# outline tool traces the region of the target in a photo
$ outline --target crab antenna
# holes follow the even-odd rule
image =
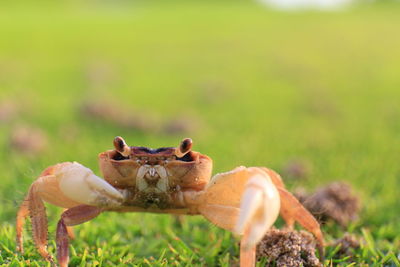
[[[115,148],[122,156],[127,157],[131,154],[131,149],[126,143],[122,137],[118,136],[114,139],[113,143]]]
[[[175,156],[180,158],[187,154],[187,153],[191,151],[192,145],[193,144],[192,139],[188,138],[184,138],[186,139],[183,139],[179,146],[175,151]]]

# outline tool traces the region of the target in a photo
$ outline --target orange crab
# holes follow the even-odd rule
[[[100,168],[104,179],[97,176],[89,169],[76,162],[65,162],[47,168],[31,186],[27,196],[18,211],[16,227],[17,237],[17,249],[23,252],[23,241],[22,232],[25,219],[29,215],[31,219],[33,239],[41,256],[50,262],[54,260],[47,250],[47,221],[44,201],[66,209],[62,214],[57,226],[56,237],[58,263],[62,267],[68,266],[69,258],[69,237],[72,233],[69,227],[86,222],[107,211],[122,212],[147,212],[194,215],[201,215],[217,226],[235,233],[241,236],[240,256],[240,266],[255,266],[255,248],[280,213],[289,227],[293,227],[295,221],[314,234],[322,257],[323,237],[318,222],[285,188],[280,176],[270,169],[259,167],[238,167],[231,171],[211,176],[212,168],[212,160],[207,156],[192,150],[192,140],[188,138],[183,140],[178,147],[152,149],[144,147],[129,147],[121,137],[115,137],[114,142],[115,148],[99,154]]]

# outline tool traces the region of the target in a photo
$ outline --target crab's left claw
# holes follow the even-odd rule
[[[280,210],[280,196],[278,191],[268,173],[257,167],[248,168],[244,167],[238,167],[232,171],[218,174],[213,177],[203,193],[197,200],[199,204],[198,209],[203,216],[218,226],[231,231],[239,235],[243,235],[241,247],[245,249],[254,248],[277,218]]]
[[[245,234],[241,243],[242,249],[247,250],[255,247],[257,243],[261,240],[267,231],[272,225],[278,217],[280,209],[280,200],[279,193],[269,177],[266,173],[255,168],[249,168],[250,173],[252,173],[251,177],[246,184],[242,197],[239,216],[234,231],[236,234],[241,235]]]
[[[233,170],[228,172],[217,174],[212,178],[203,192],[186,192],[185,197],[186,204],[193,206],[195,211],[200,213],[211,222],[220,227],[242,236],[240,250],[240,266],[255,266],[255,251],[257,243],[261,240],[277,218],[280,213],[290,228],[296,222],[315,235],[317,240],[321,258],[323,254],[323,236],[318,223],[315,219],[298,201],[295,197],[286,190],[282,181],[278,174],[266,168],[254,167],[249,168],[243,167],[238,167]]]

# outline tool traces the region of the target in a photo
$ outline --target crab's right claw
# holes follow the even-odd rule
[[[59,180],[59,186],[62,192],[69,198],[77,202],[88,205],[99,206],[118,206],[123,200],[123,195],[117,190],[104,180],[98,177],[89,169],[78,163],[77,162],[61,165],[56,175]]]
[[[246,250],[254,249],[257,243],[261,240],[277,218],[280,210],[280,200],[279,193],[267,174],[264,172],[253,168],[254,173],[247,183],[242,197],[240,211],[238,220],[234,230],[235,233],[239,235],[244,235],[241,242],[241,249]]]

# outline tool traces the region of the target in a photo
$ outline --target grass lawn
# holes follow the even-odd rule
[[[400,6],[389,3],[371,6],[359,6],[343,12],[321,13],[283,13],[270,10],[254,2],[240,1],[230,3],[209,1],[164,3],[160,2],[89,2],[84,5],[73,1],[55,5],[42,1],[34,4],[24,3],[5,4],[0,11],[0,101],[16,103],[19,113],[14,119],[0,122],[0,266],[47,266],[35,249],[27,228],[24,255],[15,253],[15,217],[17,209],[32,182],[45,167],[62,161],[78,161],[98,173],[97,153],[111,149],[114,136],[121,134],[130,145],[156,147],[177,145],[186,134],[167,134],[157,131],[138,131],[82,117],[80,106],[87,101],[106,101],[121,109],[151,118],[153,125],[183,116],[192,120],[194,149],[214,158],[214,172],[228,171],[237,166],[268,166],[279,172],[290,159],[303,159],[312,165],[312,171],[307,180],[287,182],[289,190],[301,186],[312,189],[336,180],[347,181],[360,196],[363,208],[359,220],[344,229],[333,223],[322,226],[327,242],[339,238],[347,231],[362,237],[366,241],[351,259],[335,257],[335,249],[328,246],[325,264],[347,266],[400,266],[400,228],[399,205],[400,167],[399,162],[400,100]],[[118,214],[108,213],[75,228],[77,238],[71,242],[71,266],[227,266],[238,261],[238,240],[231,234],[215,227],[200,217],[186,217],[181,224],[173,216],[146,214]],[[42,152],[33,156],[10,149],[9,138],[14,128],[21,124],[42,129],[47,136],[49,146]],[[49,249],[54,253],[54,234],[60,210],[49,206]]]

